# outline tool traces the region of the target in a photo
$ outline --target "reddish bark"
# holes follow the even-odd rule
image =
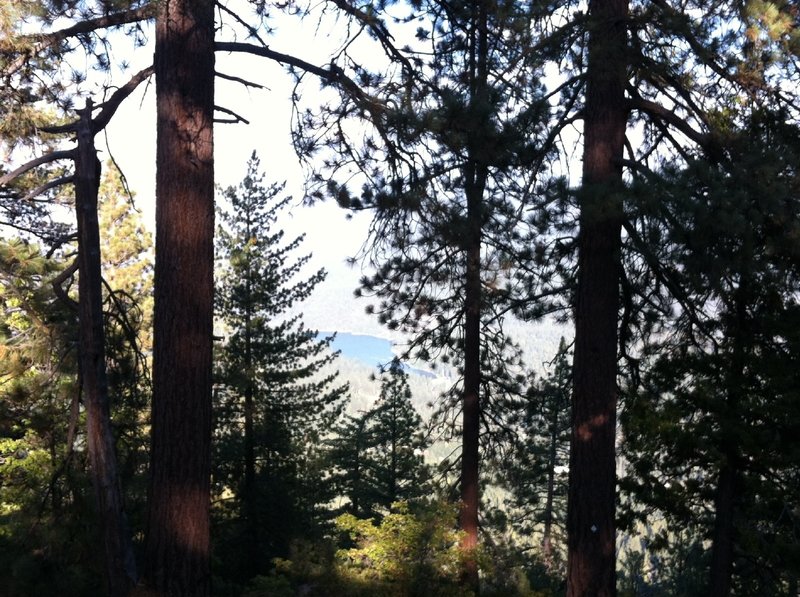
[[[576,329],[574,359],[573,419],[568,502],[568,563],[567,594],[571,596],[603,596],[615,594],[615,454],[618,299],[622,202],[622,158],[627,115],[624,93],[626,78],[626,34],[627,0],[594,0],[589,3],[589,38],[584,126],[583,181],[578,249],[578,282],[575,309]]]
[[[157,103],[156,247],[151,475],[146,553],[146,580],[150,589],[161,595],[208,595],[210,591],[210,543],[209,539],[213,286],[214,183],[213,159],[214,3],[210,0],[171,0],[159,3],[156,24],[155,64]]]
[[[479,131],[473,131],[470,135],[467,160],[463,168],[467,209],[467,236],[464,241],[466,265],[465,275],[464,377],[462,422],[461,503],[459,523],[464,535],[461,545],[466,557],[463,578],[463,584],[477,594],[479,590],[479,573],[475,551],[478,545],[480,492],[479,463],[480,416],[482,407],[480,399],[481,369],[480,361],[482,284],[481,279],[481,254],[484,196],[488,174],[488,165],[481,158],[485,152],[484,142]],[[474,27],[470,44],[471,52],[469,64],[470,86],[470,109],[477,118],[487,102],[488,59],[487,6],[484,1],[473,2]]]

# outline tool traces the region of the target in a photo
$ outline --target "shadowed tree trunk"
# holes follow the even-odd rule
[[[136,569],[131,540],[124,512],[111,424],[107,377],[105,363],[105,337],[103,325],[101,263],[99,228],[97,206],[100,177],[100,163],[96,155],[92,125],[92,105],[90,100],[80,114],[77,126],[78,147],[75,162],[76,172],[74,181],[78,240],[79,302],[79,349],[82,392],[87,421],[87,445],[93,486],[97,504],[106,562],[105,570],[109,596],[126,596],[136,582]]]
[[[214,4],[212,0],[169,0],[157,4],[155,62],[157,109],[156,239],[151,477],[146,552],[146,582],[159,595],[208,595],[210,590],[210,549],[209,538],[212,363],[214,188],[213,160]]]
[[[465,534],[461,546],[469,554],[474,552],[478,543],[479,481],[480,389],[480,309],[481,291],[480,268],[480,221],[477,212],[480,208],[482,190],[467,190],[468,216],[470,222],[465,291],[464,370],[461,488],[461,507],[459,523]],[[478,572],[477,561],[473,555],[468,555],[465,562],[464,583],[475,591],[478,586]]]
[[[480,349],[481,335],[481,253],[484,195],[488,174],[488,165],[480,158],[485,150],[481,131],[472,130],[468,142],[466,163],[463,168],[467,213],[465,251],[466,262],[464,307],[465,313],[464,336],[464,372],[462,436],[461,503],[459,523],[464,535],[461,545],[466,554],[463,584],[477,594],[479,590],[478,567],[474,552],[478,544],[480,489],[479,472],[479,449],[481,409],[480,395],[481,373]],[[469,75],[469,112],[474,122],[483,123],[484,114],[488,106],[488,40],[487,25],[488,19],[486,2],[479,0],[473,4],[474,25],[470,42]]]
[[[626,34],[627,0],[594,0],[589,2],[589,38],[584,126],[583,183],[580,198],[580,229],[578,243],[578,281],[575,311],[574,383],[568,502],[568,563],[567,594],[571,596],[605,596],[615,594],[615,453],[618,296],[622,207],[622,159],[627,116],[624,94],[626,79]]]
[[[552,528],[554,516],[555,470],[557,461],[558,433],[558,426],[559,412],[557,408],[553,407],[551,415],[550,428],[547,477],[546,496],[544,519],[544,527],[542,544],[542,548],[545,564],[549,571],[552,567]]]
[[[713,529],[710,574],[710,596],[715,597],[726,597],[731,594],[734,550],[737,484],[741,469],[741,460],[737,444],[741,440],[736,431],[736,424],[743,399],[742,393],[749,384],[745,376],[748,358],[744,347],[752,342],[752,338],[747,338],[749,331],[747,305],[754,303],[748,292],[752,283],[746,272],[739,272],[739,285],[734,295],[734,314],[728,326],[728,336],[733,343],[731,368],[727,391],[719,424],[721,437],[721,453],[723,458],[718,477],[714,508],[715,519]]]

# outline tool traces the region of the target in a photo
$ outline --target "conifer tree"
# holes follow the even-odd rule
[[[290,541],[300,535],[312,536],[321,529],[307,526],[309,521],[319,522],[318,510],[331,498],[318,493],[322,480],[314,477],[315,447],[330,430],[346,403],[347,385],[337,382],[337,373],[329,368],[338,354],[329,349],[333,336],[319,339],[316,332],[305,327],[300,315],[292,314],[326,276],[322,269],[300,280],[310,256],[295,257],[304,236],[287,241],[279,227],[279,217],[291,198],[280,197],[281,185],[265,186],[255,153],[247,163],[247,173],[238,187],[225,190],[224,197],[231,207],[221,213],[218,247],[220,270],[217,298],[217,314],[228,335],[218,354],[215,482],[219,491],[233,490],[239,509],[237,514],[244,529],[244,574],[251,576],[262,571],[273,556],[286,557]],[[318,498],[311,499],[316,486]]]
[[[331,470],[334,490],[337,498],[348,500],[341,510],[359,518],[369,518],[372,514],[368,497],[372,493],[369,472],[369,454],[370,446],[368,426],[368,420],[364,411],[356,416],[348,415],[332,430],[332,436],[326,441],[327,447],[326,453]]]
[[[423,424],[411,401],[411,393],[403,366],[399,359],[395,358],[381,372],[381,389],[380,396],[373,407],[355,416],[348,416],[335,430],[333,435],[327,442],[329,459],[338,496],[349,500],[342,510],[358,518],[371,518],[388,513],[393,502],[413,500],[425,494],[429,488],[428,479],[429,472],[424,463],[424,451],[429,444],[423,433]]]
[[[521,292],[548,296],[561,279],[543,282],[532,274],[521,285],[512,270],[521,247],[528,252],[532,227],[520,215],[524,201],[531,198],[531,180],[547,160],[538,148],[547,107],[539,94],[539,55],[528,51],[530,19],[536,8],[520,2],[491,3],[480,0],[457,4],[433,1],[412,4],[403,20],[420,22],[414,47],[393,47],[387,24],[393,18],[383,12],[376,16],[339,4],[359,25],[370,30],[394,63],[382,73],[356,64],[354,77],[370,101],[362,103],[348,96],[316,113],[299,112],[296,141],[301,152],[325,151],[314,179],[324,182],[319,194],[330,193],[347,209],[375,209],[370,251],[377,273],[362,280],[360,294],[378,299],[371,309],[386,326],[411,333],[409,354],[428,361],[454,363],[461,379],[441,400],[437,420],[446,433],[460,439],[460,519],[465,553],[473,555],[478,545],[481,450],[491,450],[509,410],[505,407],[523,394],[517,375],[519,360],[503,331],[502,322]],[[348,138],[347,128],[333,124],[351,115],[364,115],[375,127],[366,137]],[[360,193],[338,178],[345,165],[358,169],[366,177]],[[464,584],[478,590],[478,561],[470,555],[465,559]],[[542,304],[530,299],[530,315],[542,314]]]
[[[547,376],[535,381],[527,393],[525,408],[518,416],[516,426],[518,437],[507,459],[499,463],[501,485],[508,489],[510,496],[505,503],[509,510],[509,518],[515,530],[529,541],[534,538],[540,542],[542,560],[549,573],[558,574],[565,555],[567,475],[569,458],[569,443],[571,388],[571,366],[568,346],[562,336],[558,351],[551,364],[551,369]]]
[[[372,505],[386,512],[394,502],[411,500],[426,493],[426,469],[423,456],[427,443],[422,432],[422,420],[411,402],[411,392],[402,363],[395,357],[382,373],[380,397],[374,408],[365,415],[369,426],[369,438],[372,455],[370,469],[373,485]]]
[[[797,553],[798,543],[789,527],[795,524],[783,515],[794,509],[799,499],[796,445],[784,441],[796,432],[800,416],[797,406],[796,361],[799,338],[797,334],[797,290],[800,279],[796,231],[799,207],[796,194],[798,157],[797,126],[786,123],[785,114],[754,109],[745,127],[733,134],[722,161],[695,160],[685,168],[666,171],[658,208],[668,210],[675,225],[662,242],[684,302],[675,320],[658,334],[647,350],[641,385],[635,388],[625,412],[626,454],[633,467],[623,486],[643,505],[664,513],[672,524],[692,530],[697,542],[710,541],[712,547],[707,589],[713,595],[770,593],[783,595],[797,578],[797,563],[789,553]]]

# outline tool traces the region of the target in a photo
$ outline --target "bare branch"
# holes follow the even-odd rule
[[[62,285],[65,281],[77,272],[79,266],[77,257],[68,267],[54,278],[51,282],[54,291],[58,298],[64,302],[71,310],[76,311],[78,310],[78,303],[68,296]]]
[[[242,26],[248,31],[250,37],[255,39],[265,47],[267,46],[266,42],[262,39],[255,28],[241,18],[238,14],[222,4],[221,2],[216,2],[216,6],[222,11],[225,12],[231,16]]]
[[[239,83],[247,87],[252,87],[258,89],[268,89],[265,86],[242,78],[215,71],[215,76],[227,80]]]
[[[417,72],[406,56],[398,50],[394,43],[394,39],[383,21],[376,16],[374,11],[366,12],[355,7],[351,2],[347,2],[343,0],[333,0],[333,3],[342,11],[352,16],[369,29],[381,44],[389,57],[396,61],[400,62],[407,74],[412,75]]]
[[[102,108],[99,114],[92,121],[92,133],[95,134],[106,127],[121,103],[138,87],[138,85],[150,77],[154,72],[154,66],[152,65],[135,74],[128,82],[113,93],[110,98],[97,106]]]
[[[43,164],[56,161],[63,159],[75,159],[75,149],[69,150],[61,150],[48,153],[32,160],[24,164],[15,170],[0,178],[0,187],[4,186],[26,172]]]
[[[231,119],[215,119],[214,122],[227,123],[237,123],[241,122],[246,124],[250,124],[249,120],[248,120],[237,113],[229,109],[216,105],[215,104],[214,110],[222,112],[230,115],[234,117]]]

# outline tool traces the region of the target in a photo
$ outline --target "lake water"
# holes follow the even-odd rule
[[[389,340],[367,335],[360,335],[338,332],[331,345],[333,349],[341,351],[342,355],[360,361],[368,366],[375,367],[388,364],[396,355],[392,350],[393,343]],[[411,367],[404,363],[404,368],[407,372],[431,378],[436,377],[432,373]],[[331,332],[319,332],[320,337],[327,337]]]
[[[392,342],[382,338],[364,335],[357,335],[346,333],[338,332],[334,340],[331,345],[334,350],[339,350],[343,355],[360,361],[371,366],[376,366],[390,362],[395,355],[392,351]],[[331,332],[319,332],[320,336],[328,336]]]

